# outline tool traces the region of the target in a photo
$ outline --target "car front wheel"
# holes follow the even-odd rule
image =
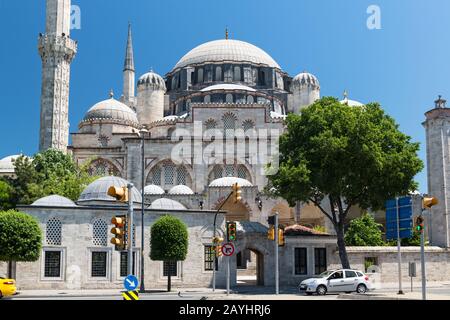
[[[317,288],[317,291],[316,289],[317,294],[321,296],[326,295],[327,291],[327,288],[325,286],[321,285]]]
[[[361,285],[358,285],[357,289],[357,293],[359,294],[363,294],[366,293],[367,289],[367,287],[363,284],[359,284]]]

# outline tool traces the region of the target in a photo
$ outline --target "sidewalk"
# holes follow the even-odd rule
[[[422,300],[422,292],[408,292],[403,295],[399,295],[396,293],[381,294],[373,293],[368,293],[363,295],[353,294],[340,294],[337,299],[348,300],[399,300],[397,301],[404,300]],[[427,300],[446,300],[446,301],[450,300],[450,295],[427,294],[426,296]]]

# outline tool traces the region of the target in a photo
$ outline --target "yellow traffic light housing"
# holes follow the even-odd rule
[[[423,208],[426,209],[431,209],[433,206],[438,204],[439,202],[437,198],[433,197],[424,197],[422,202],[423,204]]]
[[[275,231],[274,226],[271,226],[268,231],[268,240],[274,241],[275,239]]]
[[[107,194],[112,197],[121,202],[127,203],[129,199],[128,198],[128,188],[126,187],[121,187],[111,186],[108,190]]]
[[[242,192],[241,187],[237,184],[239,183],[235,183],[232,187],[233,193],[234,203],[237,203],[241,201],[242,199]]]
[[[284,230],[280,228],[279,227],[278,234],[278,244],[279,246],[283,246],[285,245],[285,241]]]
[[[115,236],[111,239],[111,243],[115,245],[116,246],[116,250],[124,250],[126,245],[125,242],[125,238],[126,217],[124,216],[117,216],[112,218],[111,223],[115,226],[111,229],[111,233]]]
[[[218,257],[222,256],[222,245],[218,245],[214,248],[216,248],[216,257]]]

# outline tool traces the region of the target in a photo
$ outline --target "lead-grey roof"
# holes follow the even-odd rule
[[[39,206],[58,207],[75,207],[76,205],[73,201],[65,197],[57,195],[52,195],[37,200],[31,205],[34,206]]]
[[[277,62],[263,50],[249,43],[243,41],[227,39],[223,39],[221,40],[217,40],[205,43],[193,49],[180,59],[174,68],[174,70],[191,65],[201,64],[209,62],[226,62],[249,63],[260,65],[265,65],[269,67],[281,69]]]
[[[140,126],[136,114],[131,108],[124,104],[112,98],[105,100],[100,102],[94,105],[86,114],[82,122],[83,123],[98,120],[107,120],[136,127]]]
[[[123,178],[111,176],[99,178],[88,186],[82,193],[78,201],[78,202],[93,201],[109,201],[114,202],[117,200],[107,194],[108,190],[111,186],[119,187],[126,187],[129,182]],[[140,192],[134,187],[132,190],[132,198],[133,202],[142,203],[142,198]]]
[[[172,210],[186,210],[186,207],[177,201],[165,198],[155,200],[150,206],[149,209]]]

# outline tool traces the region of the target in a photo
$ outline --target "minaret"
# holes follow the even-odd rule
[[[433,196],[438,198],[439,204],[432,207],[428,221],[426,221],[431,244],[437,246],[449,248],[450,244],[449,235],[450,231],[449,216],[450,212],[449,207],[450,183],[450,152],[449,148],[450,114],[450,108],[446,108],[446,101],[440,96],[435,102],[435,108],[429,111],[425,114],[426,120],[423,124],[426,130],[427,171],[428,185],[428,193]]]
[[[40,134],[39,150],[44,151],[51,148],[66,152],[69,140],[69,127],[68,116],[70,73],[70,65],[77,52],[77,44],[74,40],[70,39],[71,9],[71,0],[46,0],[46,32],[44,35],[40,34],[38,46],[40,55],[42,60],[42,80],[41,101]]]
[[[123,95],[123,102],[128,105],[132,105],[134,101],[135,95],[135,71],[134,58],[132,38],[131,24],[129,24],[128,31],[128,36],[127,43],[125,60],[123,74],[124,72]]]

